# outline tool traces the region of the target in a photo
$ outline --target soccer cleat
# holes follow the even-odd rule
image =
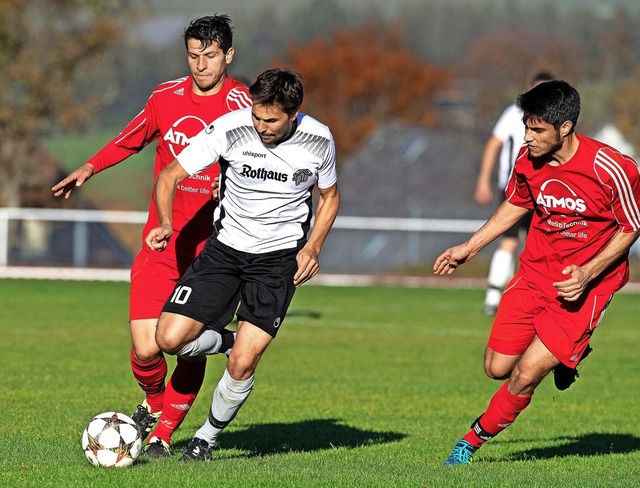
[[[576,380],[579,376],[577,368],[570,368],[561,363],[553,369],[554,377],[554,382],[557,389],[561,391],[568,389]],[[578,364],[579,364],[589,355],[592,350],[591,346],[587,344],[587,347],[583,353]]]
[[[149,441],[144,452],[147,457],[156,458],[171,457],[170,445],[163,440],[157,437],[152,436]]]
[[[477,449],[468,442],[464,440],[461,440],[456,443],[450,455],[443,465],[448,466],[462,464],[469,464],[472,460],[473,455]]]
[[[133,419],[138,429],[143,440],[147,437],[157,422],[162,412],[151,413],[149,406],[145,399],[142,405],[138,405],[136,412],[131,415],[132,421]]]
[[[211,448],[208,443],[204,440],[197,437],[194,437],[189,443],[186,448],[185,451],[179,461],[208,461],[212,459]]]

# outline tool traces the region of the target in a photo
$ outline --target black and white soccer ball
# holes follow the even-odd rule
[[[127,467],[132,465],[141,453],[142,447],[142,439],[134,421],[127,415],[117,412],[105,412],[94,417],[85,428],[82,435],[82,448],[86,457],[91,464],[102,467]]]

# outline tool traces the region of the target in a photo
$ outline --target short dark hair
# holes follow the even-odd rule
[[[559,130],[562,124],[567,121],[572,121],[572,131],[575,130],[580,112],[581,105],[580,96],[576,89],[564,80],[551,80],[539,84],[532,88],[528,91],[518,96],[517,105],[523,112],[523,121],[525,122],[532,118],[539,119],[546,123],[553,125],[556,130]]]
[[[301,75],[289,70],[275,68],[265,71],[258,76],[256,80],[249,88],[253,104],[270,105],[278,105],[287,115],[292,116],[298,111],[303,101],[304,93]]]
[[[184,32],[184,38],[185,46],[188,50],[188,39],[194,39],[200,41],[205,49],[210,46],[215,42],[218,44],[221,50],[226,54],[233,44],[233,30],[230,17],[225,14],[214,14],[216,15],[202,17],[192,20]]]

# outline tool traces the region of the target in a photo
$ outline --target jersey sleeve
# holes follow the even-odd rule
[[[177,157],[178,162],[189,175],[192,176],[212,165],[216,163],[219,157],[223,155],[226,148],[226,132],[219,120],[215,121],[217,122],[212,123],[195,136],[190,143]]]
[[[620,232],[634,232],[640,230],[640,211],[639,207],[640,197],[640,178],[637,163],[632,159],[609,147],[605,147],[599,150],[594,161],[596,173],[605,186],[610,187],[612,198],[611,209],[618,223]]]
[[[94,172],[96,173],[119,163],[130,156],[139,152],[150,143],[159,137],[160,133],[155,115],[153,100],[153,95],[147,102],[143,110],[131,120],[121,133],[108,143],[92,157],[87,162],[94,166]]]
[[[318,171],[318,188],[323,189],[329,188],[337,182],[336,159],[335,141],[331,135],[330,137],[328,147],[324,160]]]

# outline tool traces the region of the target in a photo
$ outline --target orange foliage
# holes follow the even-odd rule
[[[330,39],[312,39],[307,45],[289,48],[287,61],[278,63],[303,74],[305,89],[305,100],[302,110],[331,127],[339,154],[348,154],[356,150],[378,125],[388,120],[399,120],[422,125],[434,125],[438,119],[434,100],[436,93],[447,85],[451,76],[447,70],[426,63],[416,57],[403,42],[400,28],[384,28],[368,26],[352,31],[340,30]]]
[[[616,122],[619,128],[632,145],[639,149],[640,145],[640,102],[638,95],[640,88],[640,71],[620,85],[614,96],[613,104],[617,115]]]

